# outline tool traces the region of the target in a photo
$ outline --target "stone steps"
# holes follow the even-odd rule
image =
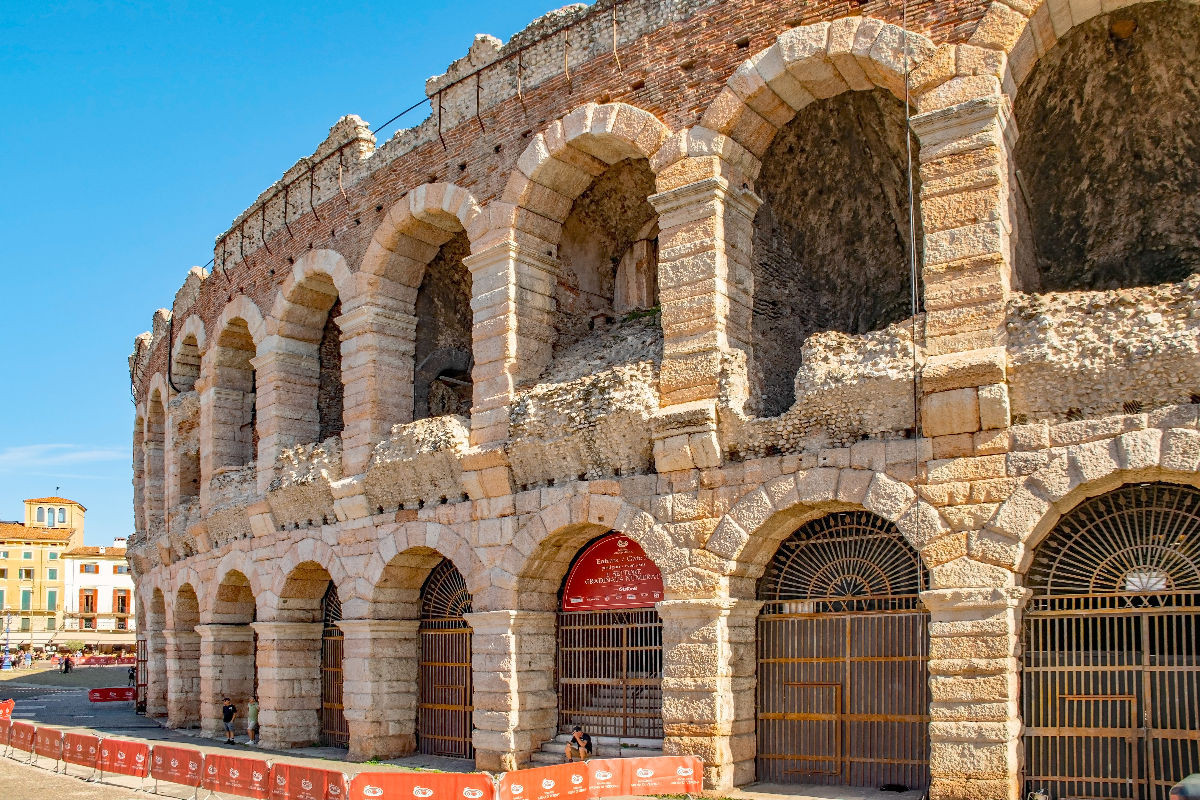
[[[641,738],[625,737],[592,736],[592,742],[594,750],[593,756],[599,758],[618,758],[663,756],[662,740]],[[559,734],[553,739],[543,744],[541,749],[532,754],[531,761],[532,766],[544,766],[562,763],[564,759],[564,749],[570,734]]]

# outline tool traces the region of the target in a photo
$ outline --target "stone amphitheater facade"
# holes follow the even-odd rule
[[[133,453],[136,531],[129,544],[148,668],[147,711],[172,726],[216,727],[221,696],[260,696],[263,742],[285,748],[318,740],[334,674],[352,759],[399,756],[421,745],[420,622],[429,573],[448,560],[469,592],[469,744],[479,769],[524,767],[563,725],[560,593],[567,570],[585,545],[612,531],[636,543],[662,575],[655,722],[664,752],[701,754],[712,789],[749,783],[784,759],[785,780],[867,782],[852,761],[904,761],[849,743],[862,733],[811,693],[787,714],[810,717],[838,747],[788,754],[767,741],[771,680],[804,691],[847,679],[780,678],[764,654],[764,603],[809,625],[901,608],[923,616],[913,647],[920,707],[906,716],[917,778],[935,798],[1014,798],[1052,772],[1030,744],[1028,604],[1048,583],[1033,574],[1084,508],[1122,491],[1200,488],[1200,183],[1200,12],[1191,3],[1108,0],[927,0],[911,3],[604,0],[547,14],[505,44],[485,35],[428,86],[430,116],[380,144],[362,120],[348,115],[217,237],[212,269],[191,268],[171,307],[157,311],[129,360],[136,407]],[[887,566],[831,556],[803,594],[771,594],[784,546],[796,551],[827,520],[855,520],[914,558],[913,587],[885,589]],[[330,586],[340,603],[341,664],[322,664]],[[1151,567],[1136,567],[1098,594],[1168,587]],[[855,672],[873,695],[897,694],[896,683]]]

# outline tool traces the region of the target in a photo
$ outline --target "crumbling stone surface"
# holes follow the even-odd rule
[[[364,486],[368,508],[373,511],[379,509],[395,511],[402,507],[437,503],[443,498],[460,499],[463,493],[461,477],[461,456],[469,448],[469,426],[465,416],[443,415],[393,427],[391,436],[376,446]]]
[[[471,398],[470,368],[472,364],[471,349],[471,298],[470,275],[462,261],[470,252],[470,241],[461,231],[446,242],[426,268],[417,296],[415,309],[417,318],[415,349],[414,419],[469,413]]]

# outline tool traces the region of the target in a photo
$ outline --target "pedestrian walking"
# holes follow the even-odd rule
[[[567,763],[571,763],[574,753],[578,754],[581,761],[585,761],[591,754],[592,746],[591,737],[583,731],[581,726],[577,725],[573,729],[572,734],[566,745],[565,754]]]
[[[247,707],[247,733],[250,744],[255,746],[259,745],[259,705],[256,697],[252,696],[249,701]]]
[[[233,721],[237,713],[236,708],[229,697],[223,698],[222,713],[223,724],[226,732],[226,739],[227,743],[233,743],[235,739]]]
[[[134,686],[136,681],[136,669],[133,665],[128,668],[128,686]]]

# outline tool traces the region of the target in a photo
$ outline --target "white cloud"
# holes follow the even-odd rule
[[[47,443],[0,448],[0,473],[16,473],[29,474],[41,470],[57,470],[64,467],[104,462],[126,461],[131,457],[128,449],[124,448],[69,444]]]

